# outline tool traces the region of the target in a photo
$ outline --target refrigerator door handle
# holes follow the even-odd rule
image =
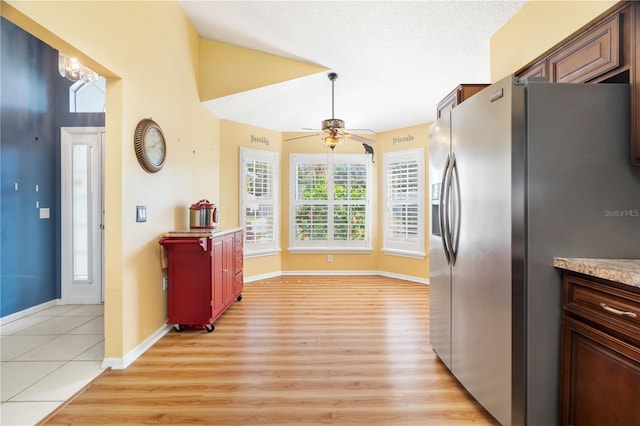
[[[453,162],[456,157],[448,157],[445,181],[443,185],[445,187],[443,215],[444,217],[444,228],[442,233],[446,244],[447,256],[448,263],[454,264],[455,262],[452,246],[451,217],[451,192],[453,168]]]
[[[455,264],[457,258],[460,232],[461,214],[461,202],[460,195],[461,197],[459,182],[457,161],[454,154],[452,154],[452,158],[451,167],[453,179],[451,179],[450,185],[451,187],[455,186],[455,198],[453,203],[454,211],[454,225],[452,228],[450,239],[452,264]]]
[[[447,180],[449,175],[448,172],[449,170],[451,157],[447,155],[443,171],[440,188],[439,201],[439,214],[440,234],[446,259],[448,264],[451,264],[450,252],[448,244],[449,239],[447,233],[448,225],[445,223],[448,219],[448,210],[447,203],[444,197],[448,198],[448,184]]]

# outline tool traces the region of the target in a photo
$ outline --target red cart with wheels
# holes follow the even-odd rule
[[[237,248],[243,245],[234,242],[234,238],[242,238],[242,231],[192,232],[170,232],[162,237],[159,242],[166,251],[166,259],[168,283],[168,323],[173,325],[177,331],[182,331],[186,326],[203,328],[210,332],[214,330],[214,322],[234,301],[242,299],[242,283],[237,284],[236,275],[242,276],[240,261],[240,271],[237,272]]]

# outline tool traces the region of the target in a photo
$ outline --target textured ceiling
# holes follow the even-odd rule
[[[347,129],[369,129],[380,132],[426,123],[435,120],[436,103],[460,83],[488,83],[490,79],[489,38],[523,7],[526,1],[237,1],[178,0],[201,37],[323,66],[340,75],[335,82],[335,117],[345,120]],[[331,83],[327,77],[329,71],[209,101],[204,103],[217,117],[284,132],[295,132],[307,128],[319,128],[321,121],[331,117]]]

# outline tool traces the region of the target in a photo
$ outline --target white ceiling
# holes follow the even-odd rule
[[[521,9],[527,0],[474,1],[244,1],[178,0],[201,37],[323,66],[340,75],[335,82],[335,117],[345,120],[347,129],[369,129],[380,132],[426,123],[435,120],[436,104],[460,83],[488,83],[490,79],[489,38]],[[331,118],[331,85],[327,72],[317,74],[209,101],[205,104],[217,117],[283,132],[300,131],[304,128],[319,128],[321,120]]]

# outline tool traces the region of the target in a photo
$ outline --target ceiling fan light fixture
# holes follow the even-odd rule
[[[344,136],[340,134],[330,134],[322,138],[323,143],[332,150],[343,142],[344,138]]]
[[[327,119],[322,121],[321,124],[321,129],[325,130],[326,129],[344,129],[345,123],[343,120],[334,118],[330,118],[332,119]]]

